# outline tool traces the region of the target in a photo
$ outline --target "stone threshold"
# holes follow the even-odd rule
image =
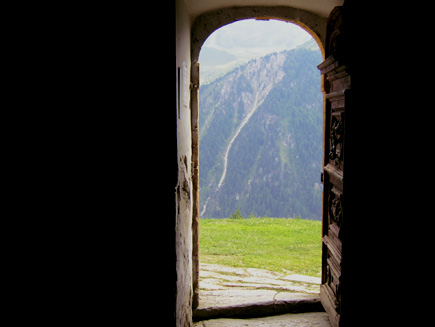
[[[273,327],[279,327],[283,326],[294,327],[331,327],[328,316],[325,312],[314,312],[312,313],[306,313],[288,314],[257,318],[243,319],[234,319],[228,318],[207,320],[194,323],[194,327],[262,327],[266,326]]]
[[[310,294],[281,292],[269,290],[217,290],[215,291],[201,291],[199,307],[193,311],[193,319],[195,322],[203,320],[223,318],[253,318],[270,316],[290,313],[315,312],[324,312],[319,296]],[[201,302],[201,297],[206,300]]]

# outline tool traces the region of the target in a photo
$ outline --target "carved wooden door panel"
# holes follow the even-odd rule
[[[323,76],[323,89],[325,97],[325,132],[323,180],[324,185],[322,227],[322,279],[320,293],[321,302],[329,316],[332,327],[341,326],[341,317],[342,269],[342,249],[347,245],[342,243],[343,230],[345,223],[343,206],[344,202],[344,185],[343,181],[345,149],[345,113],[350,108],[351,88],[351,80],[344,62],[342,49],[340,44],[341,40],[340,33],[342,26],[341,7],[336,7],[331,13],[328,21],[325,52],[326,60],[318,66]]]

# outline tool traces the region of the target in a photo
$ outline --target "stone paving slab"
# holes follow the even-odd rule
[[[307,288],[305,287],[289,285],[288,284],[282,285],[269,284],[255,283],[231,283],[221,282],[222,287],[230,287],[245,288],[262,289],[277,290],[281,291],[298,292],[306,292]],[[214,290],[215,289],[226,289],[224,288],[219,288],[215,286]],[[315,289],[312,293],[317,293]],[[212,287],[214,286],[212,285],[208,285]]]
[[[280,278],[280,279],[293,281],[297,281],[306,283],[319,284],[319,286],[321,282],[321,278],[303,275],[297,274],[291,274],[293,275],[288,275]]]
[[[206,291],[200,291],[200,298],[199,305],[198,309],[211,308],[217,308],[237,306],[246,305],[252,303],[266,303],[274,301],[274,297],[277,293],[276,291],[268,290],[247,290],[229,289],[224,290]]]
[[[254,268],[236,268],[219,265],[200,263],[200,291],[199,306],[193,311],[194,321],[202,321],[203,325],[197,325],[201,327],[216,326],[222,326],[213,324],[222,318],[249,318],[273,316],[281,314],[304,312],[320,312],[324,311],[319,298],[320,278],[295,274],[289,271],[281,273]],[[234,321],[235,326],[241,322]],[[226,319],[226,323],[234,323]],[[300,324],[296,326],[312,326]],[[265,326],[263,323],[257,326]]]
[[[320,278],[310,276],[306,276],[298,274],[291,274],[287,271],[284,273],[273,272],[261,269],[253,268],[236,268],[219,265],[200,263],[200,290],[221,290],[230,288],[247,289],[255,289],[276,290],[312,294],[319,294],[320,288]]]
[[[199,306],[193,312],[195,321],[208,319],[242,317],[256,317],[273,315],[292,312],[308,312],[323,311],[319,296],[311,294],[282,292],[270,290],[255,290],[233,289],[221,290],[207,291],[201,290],[200,295]]]
[[[195,323],[193,327],[258,327],[256,326],[282,327],[331,327],[327,314],[323,312],[317,312],[313,313],[286,314],[269,317],[246,319],[221,319],[207,320]]]
[[[203,291],[200,292],[200,300],[198,309],[213,308],[217,309],[218,308],[239,306],[243,306],[255,303],[274,303],[278,301],[314,300],[319,298],[318,295],[299,293],[279,292],[271,290],[252,290],[230,289],[225,290]]]
[[[222,265],[212,264],[200,263],[200,271],[215,271],[233,274],[243,276],[251,276],[246,272],[245,268],[238,268],[230,267]]]

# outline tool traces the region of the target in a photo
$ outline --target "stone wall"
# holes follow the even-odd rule
[[[176,266],[177,273],[176,292],[176,322],[177,326],[192,326],[192,180],[191,157],[191,138],[190,95],[190,31],[191,27],[190,18],[183,0],[177,0],[176,5],[176,79],[177,101],[176,109],[177,131],[178,182],[176,188],[176,255],[177,259]]]
[[[176,220],[177,291],[176,298],[176,317],[178,326],[190,326],[192,319],[192,310],[198,306],[198,280],[199,265],[198,232],[198,194],[199,189],[198,162],[198,107],[199,67],[197,63],[200,47],[208,35],[221,26],[236,20],[260,16],[265,17],[274,17],[294,22],[309,30],[323,50],[326,19],[303,11],[286,7],[258,7],[232,8],[209,13],[195,20],[190,15],[184,1],[178,0],[176,4],[176,62],[177,76],[176,80],[177,102],[177,136],[178,168],[178,181],[176,192],[177,215]]]

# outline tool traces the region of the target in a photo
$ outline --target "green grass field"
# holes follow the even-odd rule
[[[259,268],[279,272],[290,271],[294,273],[320,277],[321,263],[321,222],[299,219],[254,218],[250,219],[200,219],[200,262],[238,267]]]

